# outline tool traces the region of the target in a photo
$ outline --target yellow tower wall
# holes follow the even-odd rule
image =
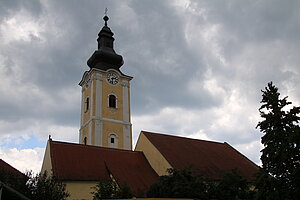
[[[85,86],[83,86],[83,91],[82,96],[83,94],[82,101],[83,101],[82,103],[83,105],[81,109],[83,109],[83,117],[81,126],[81,136],[80,141],[82,141],[84,137],[88,137],[88,132],[89,126],[88,128],[88,123],[90,119],[91,111],[91,105],[88,106],[90,107],[87,111],[86,106],[86,101],[87,97],[91,98],[91,91],[91,87],[90,84],[88,88],[85,88]],[[91,99],[90,98],[90,103],[91,101]]]
[[[132,77],[122,75],[117,70],[112,70],[104,71],[96,69],[84,73],[81,83],[82,88],[82,104],[80,136],[79,140],[82,144],[85,136],[87,139],[87,144],[99,146],[110,147],[125,149],[132,149],[132,130],[130,116],[130,87],[129,83]],[[109,72],[113,71],[119,75],[119,82],[115,85],[109,84],[106,77]],[[118,142],[118,146],[109,145],[109,134],[115,134]],[[109,107],[109,95],[112,94],[116,96],[116,108]],[[86,110],[86,100],[88,96],[90,100],[89,110]]]
[[[84,109],[83,107],[84,111],[84,118],[83,123],[85,123],[89,121],[90,120],[90,116],[91,112],[90,114],[91,108],[90,110],[91,106],[90,104],[89,107],[90,107],[87,111],[85,106],[87,97],[91,98],[91,89],[89,86],[89,88],[85,88],[84,90],[83,97],[84,95],[83,101],[84,99]],[[90,98],[90,103],[91,101],[91,100]]]
[[[103,104],[102,109],[103,118],[105,118],[117,120],[123,120],[123,97],[122,93],[123,89],[121,84],[119,84],[115,86],[113,86],[109,84],[105,81],[103,81],[103,91],[102,100]],[[117,108],[109,108],[108,103],[108,97],[110,94],[114,94],[117,98]]]
[[[124,125],[111,122],[103,122],[103,128],[104,126],[103,135],[103,145],[109,147],[109,141],[108,143],[109,134],[113,133],[117,135],[118,139],[118,147],[119,149],[123,149],[124,145],[123,130],[123,126]]]

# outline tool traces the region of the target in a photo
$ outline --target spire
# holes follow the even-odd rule
[[[105,22],[105,26],[107,26],[107,21],[109,20],[109,16],[108,18],[107,13],[108,9],[106,7],[105,9],[105,17],[104,15],[103,19]]]
[[[106,22],[110,19],[107,15],[107,8],[105,11],[105,16],[103,17],[104,23],[104,25],[100,31],[98,35],[98,39],[97,40],[98,44],[98,48],[89,59],[87,63],[90,68],[96,68],[104,70],[110,69],[114,69],[119,70],[119,68],[124,64],[122,56],[117,54],[114,50],[114,40],[113,36],[114,34],[108,26]]]
[[[109,19],[109,17],[105,15],[103,18],[105,22],[105,26],[107,26],[107,22]]]

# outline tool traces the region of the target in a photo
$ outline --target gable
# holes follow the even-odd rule
[[[135,149],[135,151],[143,151],[144,154],[148,161],[152,167],[156,172],[159,176],[166,175],[168,175],[167,169],[172,167],[170,164],[157,148],[149,141],[145,135],[141,133],[139,136]]]

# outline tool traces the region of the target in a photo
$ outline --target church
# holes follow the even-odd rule
[[[92,199],[92,188],[101,180],[113,179],[119,186],[127,184],[135,196],[143,196],[152,184],[156,182],[161,175],[166,175],[168,168],[182,169],[189,166],[195,171],[217,180],[221,178],[222,174],[237,168],[243,177],[251,180],[259,167],[227,143],[208,141],[175,136],[168,134],[141,131],[135,148],[132,147],[132,129],[130,109],[130,81],[134,78],[123,73],[120,69],[124,62],[122,56],[117,54],[114,49],[114,34],[108,26],[108,16],[104,16],[104,25],[97,36],[98,48],[86,62],[90,69],[84,73],[79,84],[82,90],[81,103],[81,117],[78,144],[56,141],[49,138],[46,148],[41,172],[47,171],[52,172],[55,177],[66,184],[66,188],[70,195],[69,199]]]

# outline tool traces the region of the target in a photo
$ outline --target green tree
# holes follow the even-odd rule
[[[264,119],[259,122],[257,126],[264,135],[262,136],[261,141],[264,146],[261,157],[262,167],[265,173],[261,172],[261,176],[259,179],[258,189],[260,194],[264,194],[263,188],[269,190],[268,193],[274,193],[277,199],[294,199],[300,196],[300,191],[299,179],[300,171],[300,129],[299,125],[300,119],[299,115],[300,113],[300,106],[296,107],[288,108],[291,103],[287,101],[287,96],[280,100],[280,94],[277,87],[276,88],[271,81],[262,93],[262,98],[261,102],[262,104],[259,110],[260,116]],[[265,187],[260,188],[259,186],[265,186],[263,176],[268,183],[270,177],[274,183]],[[266,196],[260,195],[260,199],[268,199]]]
[[[129,186],[128,185],[124,185],[120,187],[119,187],[115,181],[110,179],[111,180],[102,180],[95,186],[91,188],[95,190],[92,192],[93,196],[93,200],[112,199],[121,199],[132,198],[133,196]]]
[[[133,197],[133,195],[130,188],[126,183],[125,185],[121,186],[117,192],[116,198],[125,199],[129,199]]]
[[[166,198],[197,198],[206,199],[208,198],[209,182],[205,179],[199,176],[194,175],[190,169],[182,169],[180,170],[171,168],[167,171],[169,175],[161,176],[160,177],[159,181],[151,186],[147,194],[147,197]]]
[[[250,185],[247,180],[243,178],[237,170],[235,170],[225,173],[221,180],[215,180],[194,174],[192,172],[190,169],[184,169],[180,170],[176,169],[168,169],[169,175],[164,176],[160,176],[159,181],[151,186],[148,192],[147,196],[155,198],[189,198],[205,200],[212,199],[221,200],[232,200],[249,199],[249,200],[253,198],[253,191],[250,190]]]
[[[238,170],[233,170],[230,172],[228,172],[224,174],[222,179],[216,186],[215,193],[210,196],[214,196],[218,199],[227,200],[232,200],[253,199],[254,195],[254,191],[250,190],[251,184],[244,178],[243,178]]]
[[[256,198],[254,199],[261,200],[280,200],[281,198],[280,190],[275,190],[275,188],[279,187],[279,182],[272,176],[267,172],[264,170],[262,169],[258,172],[255,185],[256,189]]]
[[[33,200],[41,200],[39,199],[48,200],[65,200],[68,196],[69,198],[69,194],[66,190],[66,185],[61,182],[51,175],[48,175],[47,171],[43,172],[45,173],[40,173],[34,176],[32,172],[28,173],[29,178],[30,176],[28,183],[27,181],[27,186],[30,192],[28,196]]]

